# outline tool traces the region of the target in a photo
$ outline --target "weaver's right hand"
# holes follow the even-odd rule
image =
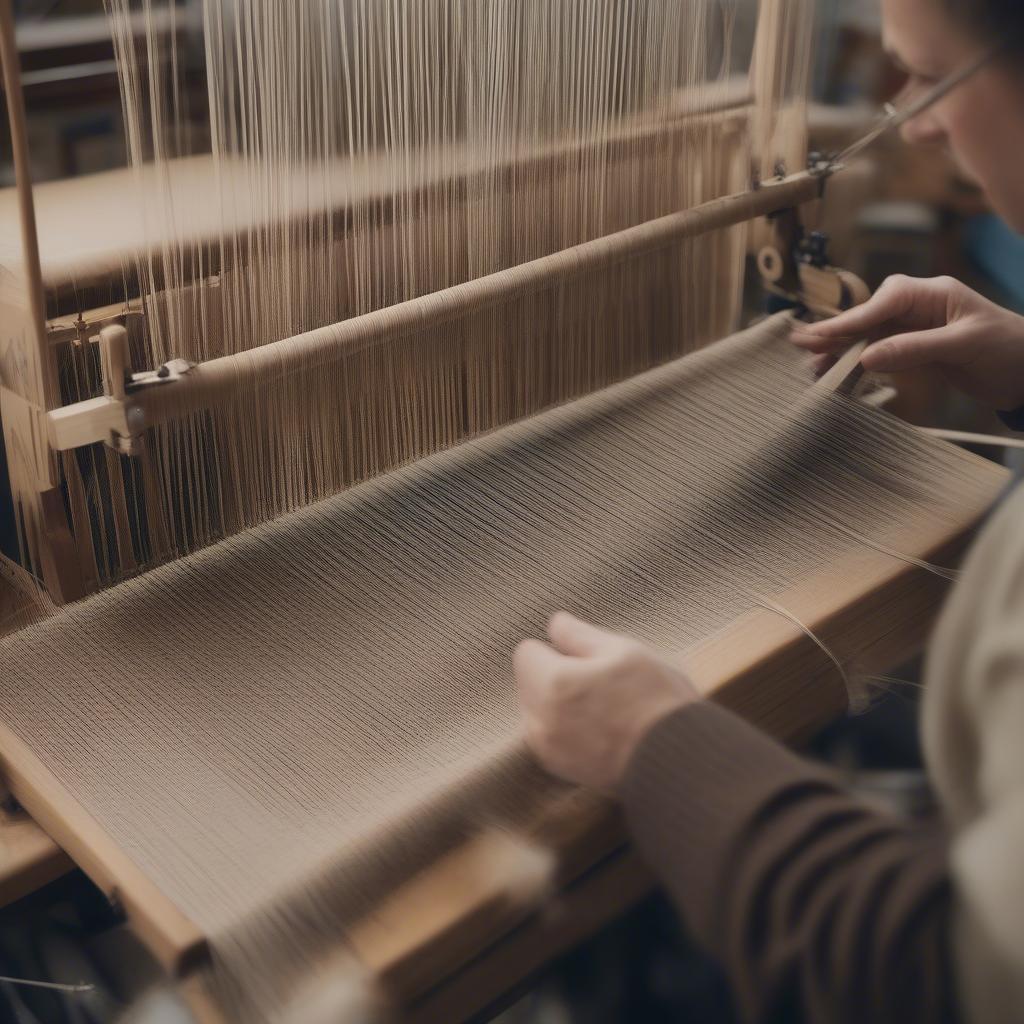
[[[1024,318],[1001,308],[950,276],[921,280],[899,275],[888,278],[869,301],[832,319],[813,324],[797,323],[792,336],[793,343],[824,358],[865,337],[871,342],[861,359],[865,369],[878,372],[899,372],[929,367],[937,367],[954,387],[1004,412],[1024,407]]]

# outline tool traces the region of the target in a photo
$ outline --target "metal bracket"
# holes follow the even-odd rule
[[[144,432],[147,426],[141,393],[154,387],[178,382],[197,365],[184,359],[170,360],[154,370],[132,374],[127,371],[128,345],[127,334],[123,326],[114,324],[103,328],[100,340],[103,361],[104,395],[50,411],[46,416],[50,447],[55,451],[67,450],[101,442],[123,455],[138,456],[144,449]]]
[[[198,364],[179,358],[165,362],[155,370],[126,375],[124,388],[126,397],[151,388],[179,381]],[[138,456],[143,453],[145,446],[145,438],[142,432],[125,434],[114,430],[106,443],[121,454],[128,456]],[[140,412],[138,405],[129,409],[125,421],[129,427],[133,426],[132,421],[137,418]]]
[[[870,290],[856,275],[829,265],[827,261],[827,236],[817,232],[806,234],[797,209],[791,208],[772,215],[774,244],[764,246],[757,254],[757,264],[765,289],[784,302],[820,316],[833,316],[870,298]]]
[[[133,374],[126,380],[126,392],[129,393],[146,388],[176,382],[193,370],[197,364],[181,358],[177,358],[166,362],[156,369]]]

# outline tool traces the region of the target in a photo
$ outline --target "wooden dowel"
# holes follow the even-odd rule
[[[816,382],[815,387],[818,391],[827,391],[850,394],[863,376],[864,370],[861,362],[861,358],[867,346],[866,340],[851,345],[839,358],[835,364]]]
[[[126,376],[128,369],[128,336],[126,328],[119,324],[111,324],[100,331],[104,394],[111,398],[123,401],[126,393]]]
[[[1024,449],[1024,438],[993,435],[940,428],[919,428],[925,433],[938,438],[952,442],[985,446]]]
[[[453,287],[245,352],[204,362],[173,384],[145,389],[127,401],[132,420],[146,428],[194,412],[257,383],[265,383],[324,366],[339,357],[386,338],[398,338],[463,318],[583,275],[691,238],[742,223],[817,198],[824,184],[819,176],[805,172],[765,184],[761,188],[718,199]]]

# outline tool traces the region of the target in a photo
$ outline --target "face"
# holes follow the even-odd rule
[[[1009,60],[994,60],[958,86],[942,100],[904,126],[903,135],[908,141],[947,147],[964,171],[984,189],[993,207],[1019,232],[1024,233],[1024,147],[1024,72],[1012,67]],[[909,75],[909,87],[917,96],[949,74],[957,71],[980,56],[986,46],[944,11],[941,0],[882,0],[885,49]]]

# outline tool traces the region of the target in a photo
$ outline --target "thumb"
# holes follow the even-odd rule
[[[952,331],[947,327],[897,335],[868,346],[861,359],[864,369],[873,372],[898,372],[916,369],[933,364],[953,362],[951,349]]]
[[[543,705],[550,688],[551,682],[558,674],[565,658],[545,642],[534,639],[527,639],[518,644],[513,657],[513,664],[516,688],[521,708],[527,712]]]
[[[893,300],[880,291],[867,302],[828,319],[812,323],[795,322],[790,337],[792,343],[811,352],[821,354],[840,352],[854,341],[861,339],[893,318],[896,309]]]
[[[551,617],[548,628],[549,635],[556,648],[564,654],[579,657],[589,657],[598,653],[614,640],[616,635],[578,618],[562,610]]]

